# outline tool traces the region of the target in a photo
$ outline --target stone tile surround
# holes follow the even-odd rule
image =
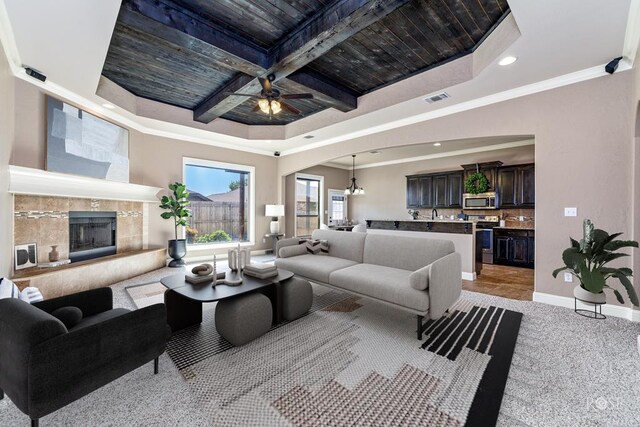
[[[48,262],[48,255],[52,245],[58,245],[58,251],[61,259],[68,258],[69,238],[68,231],[69,225],[68,221],[69,211],[117,211],[117,221],[116,244],[118,253],[140,250],[143,248],[144,222],[143,214],[144,202],[139,202],[43,196],[23,195],[14,195],[14,244],[37,243],[38,255],[38,262]]]

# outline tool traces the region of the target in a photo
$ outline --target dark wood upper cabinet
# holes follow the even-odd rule
[[[421,190],[420,187],[420,182],[419,177],[407,177],[407,191],[406,196],[407,204],[407,208],[417,208],[421,207],[420,204],[420,194]]]
[[[499,160],[494,162],[488,162],[476,164],[472,164],[462,165],[464,171],[463,182],[472,174],[476,173],[478,170],[481,172],[487,177],[489,184],[488,192],[493,192],[497,191],[498,185],[498,171],[502,164]]]
[[[425,208],[429,208],[433,207],[433,176],[423,176],[419,178],[421,191],[420,207]]]
[[[447,207],[452,208],[462,208],[463,179],[463,172],[456,172],[448,175],[448,190],[447,199],[448,197]]]
[[[519,165],[503,167],[498,170],[498,188],[499,204],[500,208],[535,208],[535,168],[534,164],[527,164],[525,165]]]
[[[447,175],[434,175],[433,178],[433,199],[434,201],[433,206],[436,208],[447,208]]]

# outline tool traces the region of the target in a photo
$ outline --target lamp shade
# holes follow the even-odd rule
[[[266,205],[265,208],[265,216],[270,217],[280,217],[284,216],[284,205]]]

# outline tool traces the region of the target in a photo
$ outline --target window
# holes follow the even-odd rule
[[[314,230],[319,228],[321,220],[321,200],[320,196],[322,189],[322,177],[317,177],[310,175],[306,175],[296,174],[296,236],[310,236]]]
[[[254,236],[254,167],[240,165],[184,158],[184,182],[190,193],[189,197],[192,216],[189,220],[189,225],[185,230],[185,236],[188,244],[200,246],[245,243],[251,244],[255,241]]]
[[[344,195],[344,190],[335,190],[332,189],[328,190],[329,206],[329,225],[342,225],[347,219],[347,211],[346,207],[347,201],[347,196]]]

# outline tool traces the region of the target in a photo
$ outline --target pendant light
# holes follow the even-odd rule
[[[344,193],[346,195],[364,195],[365,193],[364,189],[363,188],[358,186],[356,182],[355,173],[355,159],[356,155],[352,155],[352,176],[350,184],[345,190]]]

